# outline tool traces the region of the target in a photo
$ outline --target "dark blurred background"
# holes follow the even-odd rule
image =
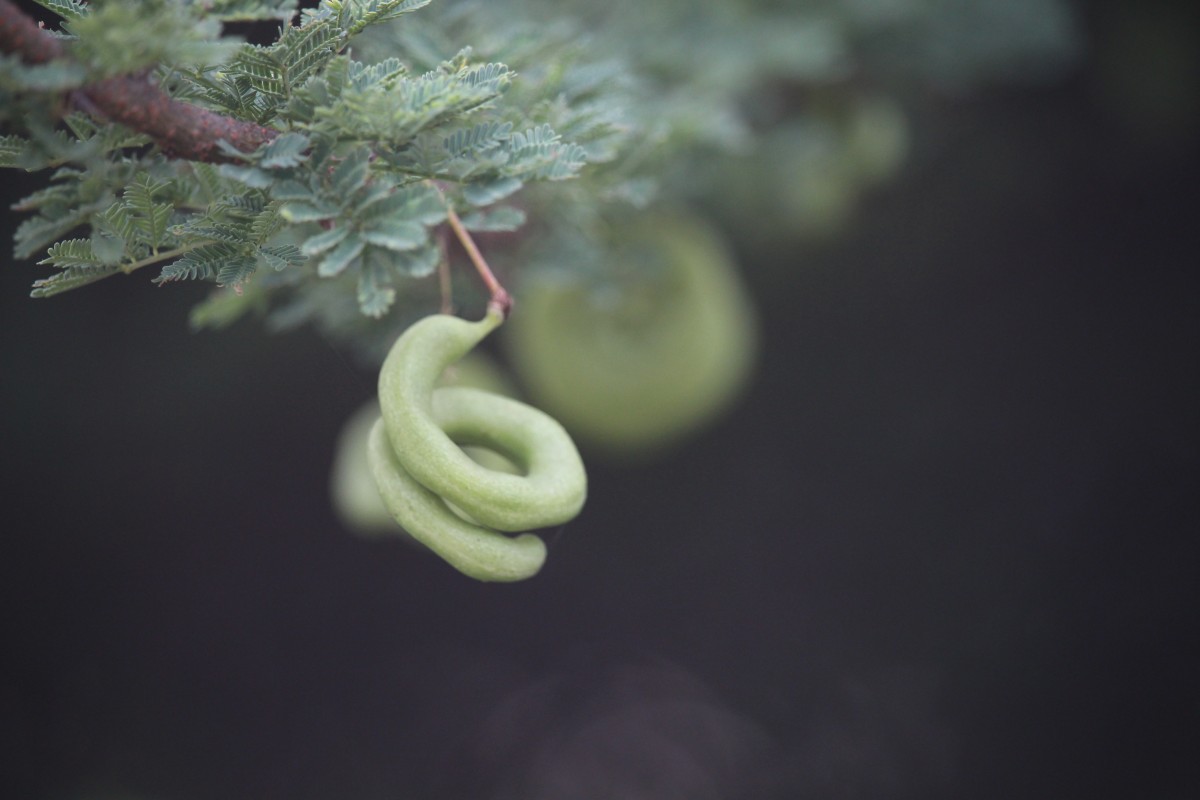
[[[153,287],[148,274],[115,279],[47,301],[27,298],[43,267],[9,262],[0,273],[0,441],[7,522],[0,546],[0,783],[9,798],[936,798],[1140,797],[1179,800],[1200,796],[1200,684],[1197,677],[1197,318],[1197,87],[1194,4],[1089,4],[1085,63],[1053,86],[990,88],[928,104],[916,123],[914,152],[900,180],[870,196],[843,238],[768,252],[732,232],[762,311],[766,346],[754,388],[724,421],[665,460],[635,468],[590,463],[590,500],[583,516],[554,536],[544,574],[518,586],[479,585],[398,542],[363,541],[340,528],[327,503],[328,470],[338,426],[373,390],[371,377],[313,332],[269,336],[251,321],[220,334],[191,334],[185,317],[206,286]],[[32,185],[6,172],[6,205]],[[20,220],[6,211],[3,240]]]

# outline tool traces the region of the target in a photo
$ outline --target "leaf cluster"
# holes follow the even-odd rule
[[[88,69],[88,79],[128,74],[155,68],[160,64],[194,65],[217,64],[229,58],[237,47],[236,41],[222,40],[220,19],[206,12],[201,4],[174,2],[167,0],[124,0],[93,5],[56,2],[52,4],[67,12],[63,25],[64,32],[68,34],[74,59]]]
[[[63,63],[71,76],[82,64],[102,75],[150,67],[174,97],[281,132],[253,154],[224,149],[234,163],[217,166],[168,159],[146,138],[76,112],[58,120],[52,111],[3,121],[11,131],[0,138],[0,166],[53,170],[50,185],[20,202],[17,209],[35,214],[18,231],[15,254],[21,259],[49,246],[42,263],[58,271],[34,285],[34,296],[45,297],[112,275],[159,264],[158,284],[190,279],[212,281],[236,294],[285,295],[301,302],[312,284],[329,281],[354,298],[358,313],[376,319],[390,311],[403,284],[430,274],[443,257],[436,230],[454,205],[470,230],[514,230],[525,221],[523,211],[497,204],[531,182],[573,178],[588,161],[584,148],[563,138],[540,114],[502,105],[515,74],[502,62],[474,60],[469,47],[419,72],[395,55],[367,62],[354,57],[347,46],[361,31],[427,6],[430,0],[327,0],[282,27],[277,41],[265,46],[211,38],[219,21],[290,14],[290,3],[174,3],[149,0],[112,0],[95,9],[81,3],[55,0],[47,6],[62,16],[74,60]],[[4,72],[22,102],[36,106],[43,82],[56,90],[68,82],[29,77],[31,67]],[[124,37],[136,15],[145,18],[162,41],[139,49]],[[221,48],[204,50],[192,46],[211,39]],[[250,308],[223,295],[216,302]],[[232,315],[218,311],[200,317],[230,319]]]
[[[221,286],[192,317],[200,324],[226,324],[251,309],[268,309],[276,326],[312,322],[377,352],[429,298],[429,274],[447,260],[443,222],[452,207],[469,230],[488,234],[492,264],[528,279],[548,270],[584,272],[603,284],[607,249],[628,216],[656,202],[694,202],[725,195],[738,173],[785,181],[795,152],[852,151],[855,127],[841,122],[875,96],[898,99],[936,87],[986,80],[1005,64],[1049,63],[1073,50],[1072,29],[1060,0],[893,0],[887,4],[825,0],[735,0],[717,5],[668,0],[455,0],[329,0],[297,13],[295,0],[105,0],[39,0],[63,21],[60,35],[70,58],[33,66],[0,56],[0,166],[49,172],[48,185],[16,205],[29,216],[17,231],[14,252],[21,259],[46,250],[41,262],[57,271],[34,286],[36,296],[48,296],[110,275],[155,266],[157,283],[206,280]],[[147,71],[174,98],[276,131],[275,138],[252,154],[226,148],[229,164],[218,166],[169,159],[145,136],[72,110],[64,93],[94,77]],[[257,45],[221,35],[223,23],[255,20],[280,24],[277,40]],[[755,217],[794,213],[784,198],[759,186]],[[787,148],[754,148],[757,141],[787,130]],[[731,159],[738,153],[759,159],[751,170]],[[973,45],[960,47],[966,29]]]

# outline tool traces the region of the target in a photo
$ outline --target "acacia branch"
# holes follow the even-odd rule
[[[194,161],[217,162],[234,160],[218,148],[218,142],[223,139],[239,151],[250,152],[277,135],[275,130],[213,112],[197,106],[174,100],[147,78],[124,76],[95,82],[83,88],[84,96],[108,119],[150,136],[166,155]]]
[[[128,75],[94,81],[78,90],[80,108],[148,135],[167,156],[213,163],[232,160],[217,145],[222,139],[241,152],[250,152],[277,135],[277,131],[172,99],[161,88],[146,77]],[[0,0],[0,51],[17,55],[27,64],[42,64],[66,56],[62,43],[25,14],[10,0]]]
[[[24,13],[10,0],[0,0],[0,48],[3,52],[19,55],[24,62],[31,64],[45,63],[62,55],[61,43],[46,32],[32,19]]]

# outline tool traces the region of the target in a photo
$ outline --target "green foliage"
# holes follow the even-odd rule
[[[0,136],[0,166],[5,167],[17,167],[21,155],[29,144],[29,140],[24,137],[15,135]]]
[[[206,12],[208,16],[225,22],[244,22],[276,19],[285,22],[295,14],[298,0],[206,0]]]
[[[340,138],[378,143],[391,152],[402,149],[419,134],[450,118],[463,114],[499,97],[507,86],[509,76],[507,68],[499,64],[474,66],[445,64],[440,70],[409,79],[403,78],[404,69],[397,60],[389,60],[372,66],[347,61],[345,69],[335,73],[335,82],[313,83],[309,98],[319,94],[319,104],[314,102],[308,127],[331,131]]]
[[[81,0],[35,0],[38,4],[67,21],[72,21],[84,18],[90,14],[90,6]]]
[[[90,13],[76,15],[64,22],[64,29],[74,38],[72,54],[87,67],[89,78],[126,74],[168,63],[178,66],[218,64],[228,59],[237,47],[235,41],[222,41],[220,20],[207,14],[201,4],[174,2],[170,0],[123,0],[89,6]]]
[[[2,55],[0,59],[0,89],[16,92],[59,92],[75,88],[83,84],[88,75],[86,68],[79,64],[56,62],[33,65],[22,63],[16,55]]]
[[[612,281],[608,242],[627,217],[664,200],[702,205],[758,238],[812,230],[831,208],[851,207],[860,190],[894,171],[904,155],[906,96],[938,87],[990,80],[1012,65],[1058,64],[1073,51],[1072,28],[1058,0],[895,1],[883,4],[821,0],[740,0],[719,4],[650,0],[585,3],[581,0],[327,0],[296,14],[294,0],[109,0],[91,5],[74,0],[42,0],[42,6],[62,18],[66,59],[35,66],[0,57],[0,167],[50,171],[48,184],[15,206],[29,216],[16,232],[14,254],[57,270],[34,286],[35,296],[47,296],[109,276],[155,267],[157,284],[199,279],[221,286],[192,317],[195,324],[228,324],[241,313],[267,313],[273,327],[312,323],[377,355],[417,314],[436,305],[438,288],[429,276],[446,258],[444,223],[453,207],[467,229],[489,235],[487,257],[519,283],[555,271],[575,271],[599,288]],[[222,166],[171,159],[145,136],[77,111],[62,115],[65,89],[83,86],[88,78],[148,71],[171,97],[274,130],[277,136],[253,154],[226,148]],[[222,22],[255,20],[283,22],[277,41],[260,46],[219,35]],[[885,140],[852,120],[878,98],[890,109]],[[958,45],[969,29],[973,46]]]
[[[61,270],[49,278],[37,281],[34,285],[32,297],[49,297],[67,290],[88,284],[114,273],[119,268],[113,264],[104,264],[101,256],[96,253],[91,240],[81,239],[71,239],[57,242],[49,248],[46,258],[37,263],[53,265]]]
[[[304,24],[297,26],[285,26],[277,43],[267,47],[244,45],[223,70],[207,69],[184,74],[183,97],[198,96],[214,106],[235,116],[266,124],[273,121],[280,107],[290,98],[293,91],[326,64],[346,42],[347,32],[338,26],[336,18],[309,16]]]
[[[279,16],[291,5],[225,2],[211,6],[131,0],[113,0],[91,11],[85,5],[50,6],[65,18],[76,62],[63,62],[64,70],[85,64],[92,74],[119,74],[154,65],[175,97],[282,131],[256,153],[229,152],[238,162],[217,167],[168,160],[126,130],[73,116],[66,128],[36,119],[0,139],[0,164],[30,168],[60,165],[49,187],[25,199],[18,208],[37,213],[18,232],[16,254],[23,258],[77,230],[88,234],[52,251],[40,262],[63,271],[36,284],[35,296],[48,296],[108,275],[161,264],[156,283],[206,279],[242,292],[262,266],[274,273],[297,269],[302,272],[256,286],[256,291],[283,291],[303,297],[309,283],[335,279],[348,284],[360,313],[375,319],[390,311],[400,285],[432,273],[442,255],[430,230],[445,221],[448,204],[485,208],[533,181],[556,181],[575,176],[588,160],[583,148],[563,139],[542,117],[497,105],[512,81],[512,71],[500,62],[476,62],[464,48],[418,74],[394,55],[366,63],[344,51],[351,38],[367,28],[424,7],[428,0],[358,0],[326,3],[307,11],[270,46],[215,42],[218,21]],[[515,230],[525,217],[515,208],[467,213],[468,224],[480,230]],[[23,67],[5,70],[6,83],[28,94],[43,86]],[[131,33],[154,41],[135,46]]]

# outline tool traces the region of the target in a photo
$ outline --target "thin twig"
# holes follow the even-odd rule
[[[139,269],[185,254],[207,242],[201,242],[167,250],[156,252],[147,257],[121,265],[120,268],[125,274],[129,274]]]
[[[438,267],[439,285],[441,296],[441,313],[450,315],[454,313],[454,308],[452,294],[452,283],[450,271],[450,266],[445,229],[438,231],[437,241],[440,254]]]
[[[481,277],[490,293],[489,305],[500,311],[506,319],[509,314],[513,304],[511,296],[496,278],[477,246],[451,205],[447,203],[447,219],[451,227],[475,268]]]

